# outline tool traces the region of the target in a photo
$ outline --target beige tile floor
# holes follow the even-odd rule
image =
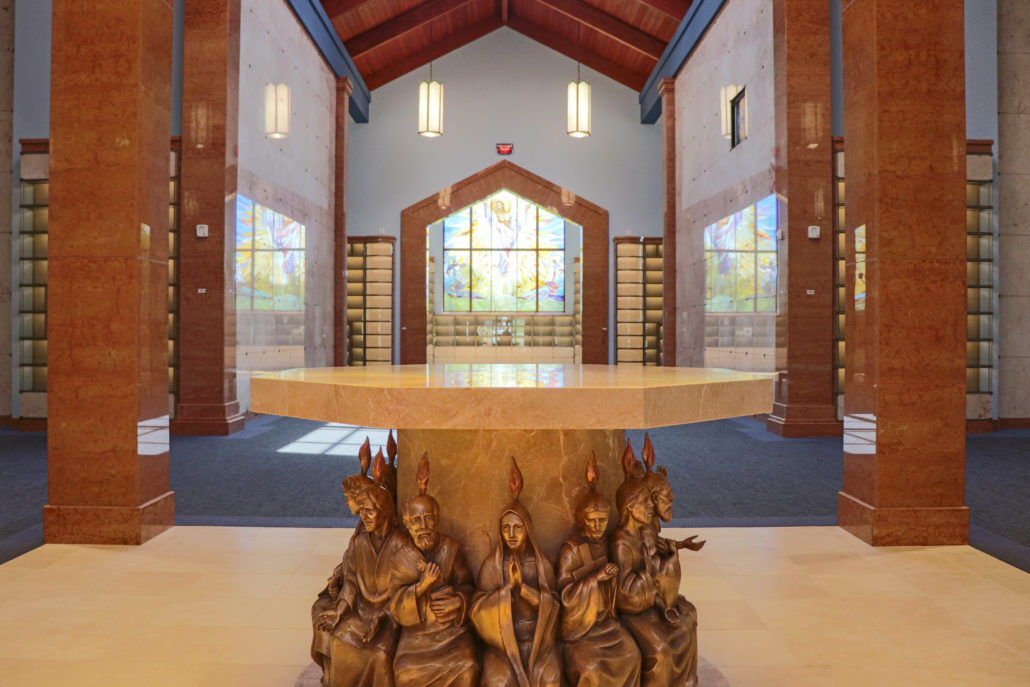
[[[969,547],[871,548],[836,527],[711,529],[700,532],[709,542],[700,553],[684,553],[683,593],[698,606],[701,626],[699,640],[704,686],[921,685],[1030,685],[1030,576]],[[292,687],[308,663],[309,605],[336,563],[349,535],[349,530],[253,528],[177,527],[141,547],[47,545],[0,566],[0,686],[201,686]]]

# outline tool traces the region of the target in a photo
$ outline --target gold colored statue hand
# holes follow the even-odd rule
[[[520,587],[523,583],[521,566],[517,558],[510,559],[508,571],[509,575],[509,587],[513,589]]]
[[[428,606],[439,622],[443,623],[447,623],[457,619],[463,604],[462,598],[456,593],[451,592],[432,597]]]
[[[316,619],[314,624],[316,629],[327,632],[332,631],[339,619],[339,616],[336,611],[327,611],[320,614]]]
[[[422,570],[418,585],[418,591],[419,595],[423,595],[434,586],[442,579],[442,572],[438,564],[434,562],[428,562]]]
[[[604,581],[612,579],[617,575],[619,569],[617,565],[613,563],[609,563],[597,571],[597,581]]]
[[[683,549],[685,548],[692,551],[698,551],[703,547],[707,540],[696,541],[698,535],[694,535],[683,540],[676,542],[677,549]]]

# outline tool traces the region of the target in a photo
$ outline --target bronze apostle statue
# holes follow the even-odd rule
[[[416,475],[419,494],[408,499],[403,512],[403,520],[418,556],[396,556],[391,563],[391,574],[395,587],[389,607],[390,612],[401,628],[393,665],[395,687],[479,687],[480,671],[477,645],[469,620],[469,607],[474,588],[474,580],[460,545],[456,540],[438,532],[439,504],[427,491],[429,472],[428,456],[423,454]]]
[[[612,537],[612,557],[618,568],[616,607],[624,624],[636,641],[643,658],[641,682],[642,687],[692,687],[697,684],[696,608],[678,593],[680,578],[678,547],[660,544],[655,522],[655,501],[649,482],[651,472],[644,473],[634,455],[629,442],[622,462],[626,479],[617,490],[616,500],[620,516],[619,526]]]
[[[499,519],[499,540],[496,548],[483,563],[479,572],[477,591],[473,598],[471,617],[478,633],[485,645],[482,664],[482,687],[560,687],[562,678],[561,661],[557,644],[557,629],[560,606],[556,594],[553,566],[536,545],[529,511],[518,501],[524,481],[513,457],[509,486],[514,500],[501,512]]]
[[[565,674],[569,687],[637,687],[640,683],[642,654],[632,638],[616,617],[616,586],[619,569],[609,558],[607,532],[611,507],[608,499],[596,491],[598,472],[595,456],[591,456],[586,472],[588,491],[579,501],[576,508],[577,533],[564,543],[559,554],[558,581],[562,610],[560,629],[561,633]]]
[[[412,547],[408,536],[397,528],[393,496],[383,483],[386,464],[379,450],[373,465],[374,482],[363,490],[357,503],[364,531],[356,531],[344,555],[341,587],[335,603],[331,609],[323,611],[315,620],[315,631],[328,633],[328,659],[322,662],[323,684],[329,687],[393,687],[393,661],[399,628],[388,611],[391,594],[391,570],[402,563],[400,557],[408,557],[412,566],[417,565],[418,552]]]
[[[371,449],[367,438],[359,453],[361,472],[342,481],[347,504],[361,518],[340,562],[312,607],[313,627],[312,657],[322,669],[323,687],[694,687],[697,683],[697,609],[678,593],[681,577],[679,549],[699,550],[705,543],[692,536],[679,542],[661,536],[662,523],[671,520],[673,496],[665,468],[655,466],[655,452],[646,434],[641,465],[628,442],[623,457],[625,478],[615,494],[619,524],[608,540],[611,502],[596,490],[599,469],[593,455],[586,465],[586,485],[575,508],[575,532],[560,549],[557,571],[537,546],[529,512],[519,500],[524,479],[513,457],[509,485],[514,500],[499,513],[497,546],[480,567],[478,582],[473,578],[459,542],[439,532],[440,505],[428,492],[429,459],[423,454],[415,477],[419,491],[400,508],[406,532],[398,526],[395,502],[397,445],[391,433],[387,446],[390,462],[378,451],[368,477]]]

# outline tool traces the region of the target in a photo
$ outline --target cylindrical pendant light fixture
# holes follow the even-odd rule
[[[572,137],[581,138],[589,136],[591,131],[590,92],[590,86],[587,82],[581,80],[569,82],[567,89],[567,134]]]
[[[267,83],[265,97],[265,133],[267,138],[279,139],[287,137],[289,133],[290,115],[290,98],[289,87],[284,83]]]
[[[590,85],[581,78],[579,57],[581,25],[577,25],[577,80],[569,82],[567,89],[567,133],[570,137],[581,138],[588,137],[591,132],[591,114]]]
[[[443,134],[443,121],[444,89],[442,83],[434,80],[420,82],[419,90],[418,121],[418,134],[427,137],[437,137]]]

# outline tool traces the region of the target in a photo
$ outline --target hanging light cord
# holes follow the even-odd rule
[[[577,26],[577,82],[581,81],[580,67],[581,63],[581,35],[582,23],[578,23]]]

